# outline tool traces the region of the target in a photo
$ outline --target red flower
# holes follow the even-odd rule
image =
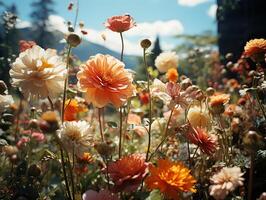
[[[139,97],[142,104],[148,104],[149,103],[149,99],[150,99],[149,97],[149,93],[147,92],[141,92],[140,94],[139,92]]]
[[[19,42],[19,46],[20,52],[22,52],[33,47],[33,46],[37,44],[33,41],[20,40]]]
[[[115,16],[108,18],[106,24],[105,22],[105,27],[115,32],[117,32],[121,33],[130,29],[135,26],[136,26],[136,23],[135,23],[133,18],[129,15],[124,15],[120,16]]]
[[[114,187],[114,191],[117,192],[123,191],[127,192],[136,191],[136,190],[139,186],[142,180],[146,175],[148,172],[147,168],[149,164],[145,162],[145,157],[139,154],[131,154],[133,155],[126,156],[115,162],[109,164],[108,167],[108,174],[109,172],[111,178],[115,185]]]
[[[197,127],[198,128],[195,128],[191,127],[187,135],[187,136],[191,143],[192,143],[198,146],[202,152],[208,154],[206,155],[210,155],[213,154],[216,150],[218,146],[216,138],[215,139],[214,135],[209,134],[202,129]]]

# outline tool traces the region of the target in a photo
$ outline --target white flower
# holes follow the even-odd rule
[[[155,60],[155,65],[157,68],[159,72],[164,73],[168,71],[168,69],[173,68],[177,68],[178,64],[178,57],[176,53],[174,52],[162,52]]]
[[[167,104],[169,104],[172,98],[171,97],[167,92],[167,89],[166,84],[165,84],[158,79],[154,79],[153,84],[151,86],[151,95],[152,97],[156,97],[158,98]]]
[[[0,95],[0,112],[3,112],[4,109],[14,103],[13,97],[10,95]]]
[[[244,178],[242,177],[244,173],[242,173],[240,168],[238,167],[234,167],[228,168],[230,167],[224,167],[221,171],[214,175],[210,178],[212,184],[209,189],[210,189],[210,195],[214,197],[217,200],[223,200],[229,193],[233,191],[239,186],[243,185]]]
[[[68,122],[64,122],[60,130],[58,130],[58,135],[61,140],[67,149],[68,151],[72,152],[74,147],[77,154],[80,155],[86,151],[88,151],[88,147],[92,146],[92,138],[93,140],[91,126],[85,121],[66,121]]]
[[[47,98],[47,96],[51,97],[55,97],[63,91],[64,82],[67,72],[65,64],[60,57],[56,55],[56,50],[50,49],[45,50],[36,45],[31,48],[19,54],[19,56],[12,65],[10,72],[10,75],[12,79],[13,85],[20,88],[25,97],[34,97]]]

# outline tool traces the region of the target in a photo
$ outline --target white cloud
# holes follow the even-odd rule
[[[24,21],[20,19],[17,20],[16,28],[22,29],[25,28],[31,27],[31,23],[28,21]]]
[[[212,4],[209,8],[207,12],[208,15],[213,18],[216,18],[216,14],[218,6],[216,5],[218,4]]]
[[[190,6],[188,7],[196,6],[196,5],[210,1],[211,0],[177,0],[178,4],[182,5],[183,6]]]
[[[128,33],[127,34],[131,36],[142,36],[140,37],[146,36],[144,37],[148,36],[155,37],[156,35],[165,36],[174,36],[183,33],[184,29],[184,28],[181,22],[177,20],[170,20],[168,21],[157,21],[150,23],[145,22],[141,23],[138,23],[137,26],[128,31]]]

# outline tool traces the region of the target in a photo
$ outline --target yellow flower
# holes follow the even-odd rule
[[[176,200],[180,199],[179,198],[179,193],[180,191],[187,192],[196,192],[195,185],[196,181],[192,175],[190,174],[190,170],[187,168],[180,162],[175,163],[169,160],[161,159],[159,160],[158,161],[158,166],[156,167],[152,165],[149,166],[149,170],[151,174],[146,178],[145,183],[148,189],[152,190],[154,189],[158,189],[167,197]]]
[[[179,76],[177,71],[178,70],[174,68],[170,68],[170,70],[169,68],[166,74],[166,76],[169,81],[176,82],[178,80],[178,76]]]
[[[190,108],[187,115],[187,118],[192,126],[196,128],[196,127],[200,127],[207,128],[210,123],[210,118],[207,111],[204,107],[202,108],[199,106],[194,106]]]

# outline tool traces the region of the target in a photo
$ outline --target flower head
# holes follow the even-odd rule
[[[148,163],[145,162],[145,158],[143,155],[137,154],[133,154],[124,157],[108,165],[108,171],[112,180],[113,181],[115,185],[114,190],[117,191],[123,191],[127,192],[134,191],[136,190],[147,173],[147,169]]]
[[[192,175],[190,174],[190,170],[187,168],[180,162],[175,163],[169,160],[160,159],[159,161],[158,159],[158,166],[156,167],[152,165],[149,166],[150,176],[149,176],[145,179],[145,183],[148,189],[152,190],[154,189],[158,189],[169,198],[171,198],[175,200],[178,200],[179,192],[179,191],[188,192],[196,192],[195,185],[196,181]]]
[[[92,102],[93,105],[100,108],[105,106],[110,103],[116,107],[120,107],[128,98],[132,96],[134,92],[134,88],[132,82],[132,76],[124,67],[124,63],[109,55],[96,54],[98,55],[88,60],[85,65],[81,65],[81,71],[78,72],[77,77],[79,81],[79,86],[81,91],[85,92],[85,98],[88,102]]]
[[[248,41],[245,46],[244,49],[244,54],[249,57],[253,56],[260,53],[265,53],[266,51],[266,40],[264,39],[253,39],[249,41]]]
[[[98,192],[93,190],[89,190],[85,192],[82,196],[82,200],[118,200],[118,199],[117,195],[111,193],[110,191],[106,190],[102,190]]]
[[[210,195],[214,197],[217,200],[223,200],[229,193],[233,191],[239,186],[243,185],[244,178],[242,177],[243,175],[240,168],[238,167],[234,167],[228,168],[230,167],[223,167],[221,171],[216,174],[213,175],[210,179],[212,184],[209,189],[210,189]]]
[[[164,52],[162,53],[157,57],[155,61],[155,65],[159,72],[163,73],[167,72],[168,69],[173,68],[177,68],[178,64],[178,57],[176,53],[174,52]]]
[[[121,33],[130,29],[135,26],[136,26],[136,23],[135,23],[133,18],[129,15],[123,15],[119,16],[114,16],[107,19],[107,22],[105,22],[105,27],[111,30],[112,31]]]
[[[88,109],[77,101],[79,100],[73,99],[68,99],[65,104],[64,120],[67,121],[72,121],[77,120],[79,112],[80,113],[88,111],[86,110]]]
[[[12,79],[14,86],[20,87],[23,94],[27,97],[32,96],[34,97],[47,98],[47,96],[54,97],[61,93],[63,90],[64,81],[67,73],[66,67],[61,58],[57,55],[55,50],[49,49],[45,50],[40,47],[36,45],[31,48],[19,54],[19,56],[13,64],[12,62],[12,67],[10,71],[10,75]]]
[[[166,76],[169,81],[176,82],[178,79],[178,73],[176,68],[172,68],[168,69],[168,70],[166,74]]]
[[[73,121],[69,122],[64,122],[60,130],[58,130],[58,135],[59,137],[65,145],[67,149],[68,150],[72,152],[72,151],[75,146],[77,150],[77,152],[76,152],[79,157],[83,155],[83,154],[88,148],[88,147],[92,145],[92,133],[90,125],[85,121]]]
[[[207,111],[204,107],[200,106],[194,106],[190,108],[187,114],[187,118],[192,126],[195,127],[200,127],[207,128],[210,123],[210,116],[209,116]]]
[[[230,95],[226,94],[223,94],[218,93],[214,94],[214,95],[210,97],[210,100],[209,105],[212,107],[223,105],[227,103],[227,101],[228,103],[230,99]]]
[[[200,128],[199,127],[195,128],[191,127],[187,134],[187,136],[191,143],[192,143],[198,146],[204,154],[205,153],[211,155],[216,151],[218,147],[217,138],[213,135],[207,133],[207,132]]]
[[[20,40],[19,42],[19,46],[20,52],[24,52],[26,50],[31,48],[35,45],[37,44],[33,41]]]

